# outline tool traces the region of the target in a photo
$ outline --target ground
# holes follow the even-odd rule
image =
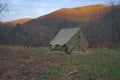
[[[89,51],[87,52],[74,52],[70,54],[69,54],[62,52],[52,52],[47,48],[27,48],[15,46],[2,46],[1,44],[0,49],[0,80],[120,80],[120,51],[116,50],[108,49],[89,49]]]

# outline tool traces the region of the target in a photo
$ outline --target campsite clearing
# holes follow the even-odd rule
[[[67,54],[63,52],[50,52],[48,48],[26,48],[14,46],[0,46],[0,80],[91,80],[120,80],[120,51],[109,49],[91,49],[90,48],[89,53],[77,53]]]

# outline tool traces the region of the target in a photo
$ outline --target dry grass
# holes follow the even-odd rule
[[[0,80],[118,80],[120,79],[119,75],[120,71],[120,56],[119,58],[120,54],[118,51],[111,50],[97,49],[93,49],[89,51],[89,53],[79,53],[68,54],[61,52],[50,52],[48,48],[26,48],[14,46],[0,46]]]

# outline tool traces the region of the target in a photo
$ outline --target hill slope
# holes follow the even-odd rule
[[[118,21],[120,18],[119,12],[120,8],[118,8],[115,10],[111,10],[110,6],[99,4],[97,5],[93,5],[80,7],[72,8],[64,8],[51,13],[40,17],[35,19],[33,19],[25,23],[20,25],[22,27],[18,30],[16,35],[20,34],[19,35],[19,42],[15,42],[13,38],[11,41],[13,40],[13,43],[17,44],[26,44],[32,46],[38,46],[39,43],[39,46],[43,46],[48,45],[48,43],[55,35],[61,28],[76,27],[80,27],[82,30],[85,36],[89,42],[90,44],[90,46],[97,43],[104,44],[104,42],[108,42],[114,40],[112,39],[118,40],[118,32],[114,30],[118,30],[116,28],[116,24],[112,16],[112,14],[116,13],[115,16],[117,16]],[[120,23],[117,24],[120,25]]]
[[[31,18],[26,18],[22,19],[15,20],[9,21],[4,23],[9,24],[13,24],[11,25],[21,24],[25,23],[33,19]]]
[[[93,5],[80,7],[74,8],[64,8],[54,12],[47,15],[45,15],[36,19],[35,19],[24,24],[23,25],[25,29],[26,27],[24,26],[29,26],[29,28],[36,27],[34,26],[38,26],[40,27],[44,25],[46,29],[47,28],[51,31],[53,31],[54,35],[59,31],[59,29],[63,28],[74,27],[80,27],[87,38],[89,42],[89,43],[93,44],[93,42],[95,42],[99,43],[103,41],[106,41],[107,42],[112,40],[113,38],[113,34],[112,34],[114,31],[114,35],[118,35],[118,33],[115,33],[114,28],[113,24],[114,25],[115,24],[114,21],[111,16],[112,11],[110,7],[110,6],[99,4],[97,5]],[[119,36],[115,36],[117,40],[118,37]],[[119,15],[118,15],[117,16],[119,19],[120,17]],[[115,13],[119,13],[117,10]],[[43,30],[45,34],[47,32]]]

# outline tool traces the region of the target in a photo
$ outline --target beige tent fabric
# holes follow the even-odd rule
[[[68,42],[80,29],[81,28],[69,28],[67,29],[61,29],[60,31],[56,36],[50,43],[52,45],[58,45],[62,46]]]

